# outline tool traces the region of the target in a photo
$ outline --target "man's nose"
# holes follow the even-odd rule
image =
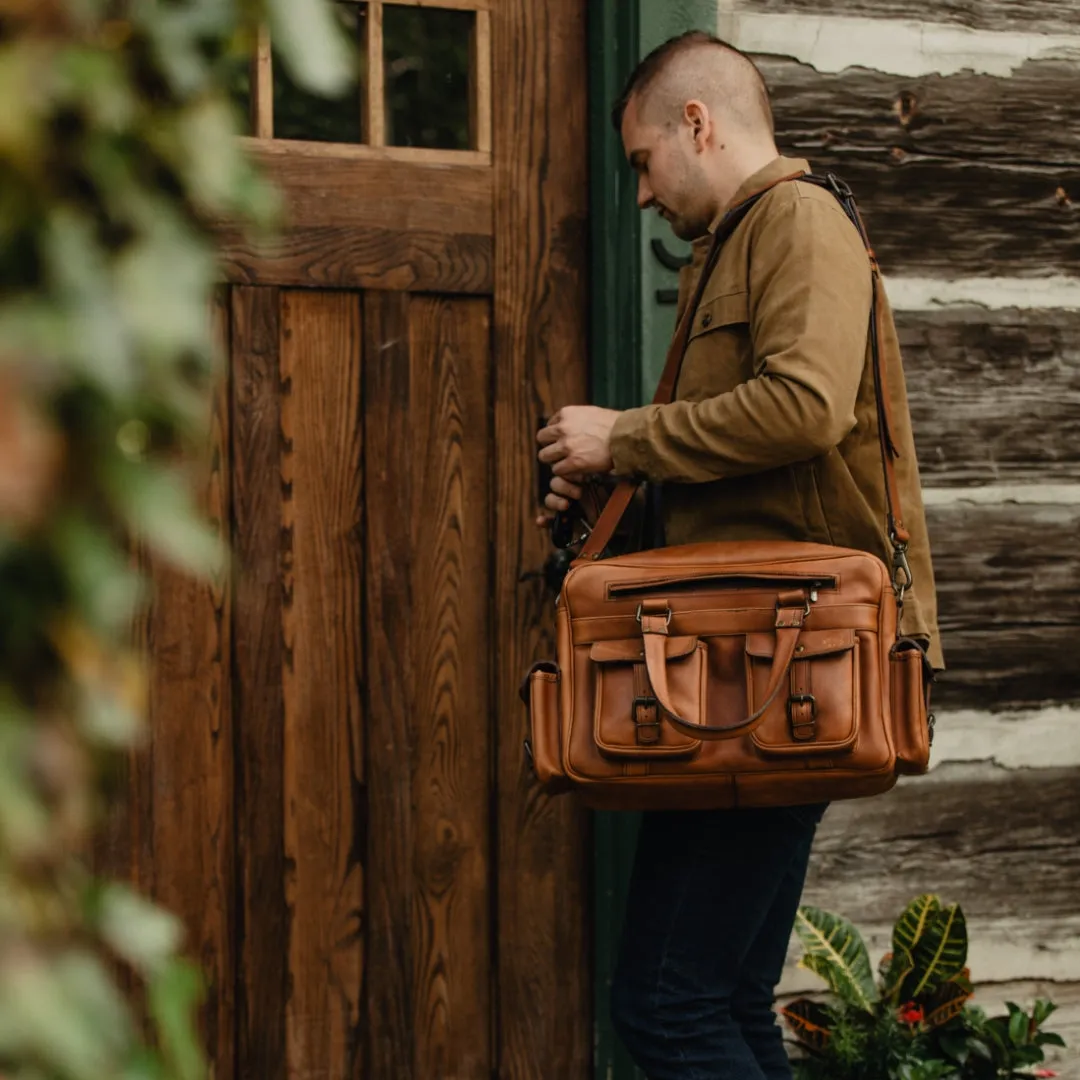
[[[653,204],[655,197],[644,175],[640,175],[638,181],[637,198],[637,202],[639,209],[646,210]]]

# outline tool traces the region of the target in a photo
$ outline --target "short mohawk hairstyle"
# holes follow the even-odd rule
[[[612,124],[617,132],[621,131],[622,120],[630,100],[635,94],[644,94],[671,60],[681,53],[698,46],[709,45],[715,46],[741,57],[757,71],[757,67],[746,53],[715,35],[701,30],[690,30],[669,39],[651,51],[635,68],[628,78],[620,96],[613,106],[611,114]]]

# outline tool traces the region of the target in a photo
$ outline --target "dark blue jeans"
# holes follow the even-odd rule
[[[772,1008],[805,879],[813,837],[826,806],[649,813],[643,815],[612,996],[612,1018],[619,1035],[649,1080],[791,1080],[792,1074]]]

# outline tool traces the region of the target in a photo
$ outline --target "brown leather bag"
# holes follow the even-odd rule
[[[532,729],[526,745],[536,776],[548,790],[575,790],[593,808],[656,809],[791,805],[871,795],[891,788],[900,773],[923,773],[928,766],[932,718],[929,714],[930,670],[920,643],[897,636],[904,591],[912,585],[894,470],[885,372],[878,345],[879,270],[868,243],[874,287],[869,333],[894,567],[866,552],[801,542],[716,542],[662,548],[604,559],[603,554],[637,487],[625,482],[616,488],[563,583],[557,609],[558,663],[535,664],[522,688]],[[696,290],[676,332],[654,403],[671,402],[697,305],[723,244],[763,192],[730,211],[717,230]],[[784,179],[819,184],[834,193],[866,242],[866,234],[849,188],[836,178],[798,174]]]

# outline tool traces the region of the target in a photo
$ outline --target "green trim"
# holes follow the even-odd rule
[[[638,0],[589,0],[591,233],[592,267],[591,392],[594,403],[623,410],[640,404],[641,366],[641,315],[639,302],[641,273],[641,220],[636,204],[636,180],[625,162],[621,142],[610,121],[610,110],[638,58]],[[611,1027],[609,1008],[611,978],[617,953],[627,882],[636,836],[636,815],[597,812],[594,816],[594,936],[595,1036],[594,1077],[598,1080],[643,1080]]]
[[[636,301],[640,270],[640,228],[634,177],[624,160],[621,142],[610,121],[610,111],[638,57],[637,20],[638,0],[595,0],[589,5],[590,97],[590,144],[592,268],[592,398],[595,403],[622,410],[638,404],[636,389],[640,379],[640,324]]]

